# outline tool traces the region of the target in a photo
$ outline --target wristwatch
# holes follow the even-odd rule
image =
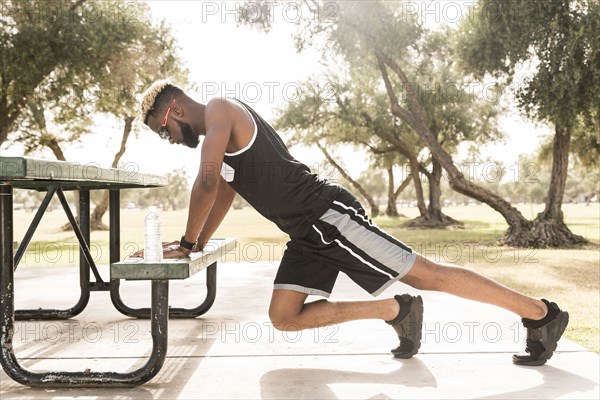
[[[181,247],[190,251],[193,249],[196,243],[186,241],[185,238],[185,234],[181,237],[180,242],[180,247]]]

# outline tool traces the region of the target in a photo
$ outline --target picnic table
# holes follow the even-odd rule
[[[235,239],[212,239],[201,252],[193,253],[188,258],[149,263],[140,258],[121,261],[120,224],[120,190],[166,186],[168,180],[163,176],[143,174],[132,168],[125,169],[103,168],[94,163],[86,164],[46,160],[27,157],[0,157],[0,321],[2,325],[0,332],[0,362],[6,373],[17,382],[34,387],[110,387],[133,386],[145,383],[158,373],[166,357],[169,317],[182,318],[193,318],[203,314],[212,306],[216,295],[216,263],[223,255],[235,247]],[[13,346],[14,320],[47,319],[68,319],[80,314],[87,306],[92,291],[109,291],[111,300],[116,309],[125,315],[136,318],[150,318],[153,348],[146,364],[138,369],[130,372],[61,371],[33,372],[22,367],[15,356]],[[57,196],[79,242],[80,252],[79,272],[81,293],[78,301],[73,307],[66,309],[52,309],[44,308],[25,310],[14,310],[14,273],[30,242],[33,235],[54,195]],[[102,278],[90,253],[90,190],[109,189],[109,225],[110,279],[107,283]],[[47,192],[15,253],[13,246],[13,189],[27,189]],[[168,304],[168,287],[170,279],[185,279],[205,269],[207,293],[203,302],[195,308],[171,308]],[[151,280],[151,306],[146,308],[131,308],[124,303],[119,293],[120,279],[135,280]],[[79,222],[75,218],[63,192],[70,190],[79,190]],[[92,282],[90,272],[95,276]]]

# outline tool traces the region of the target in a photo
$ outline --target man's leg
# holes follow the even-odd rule
[[[274,289],[269,310],[269,316],[275,328],[281,330],[292,331],[327,326],[354,320],[367,319],[376,319],[391,320],[399,314],[400,306],[394,298],[381,300],[363,301],[333,302],[326,300],[320,300],[309,303],[305,303],[308,294],[290,290]]]
[[[418,289],[444,292],[465,298],[498,306],[511,311],[523,318],[538,320],[543,318],[547,312],[547,305],[540,300],[526,296],[472,271],[452,265],[436,263],[422,256],[418,256],[413,267],[400,281]],[[305,304],[307,294],[289,290],[273,290],[269,314],[276,329],[297,330],[320,327],[354,320],[367,319],[391,320],[399,314],[399,304],[394,298],[381,300],[367,301],[335,302],[321,300]]]
[[[418,289],[444,292],[465,298],[498,306],[514,312],[523,318],[523,322],[528,331],[527,345],[524,353],[513,355],[513,363],[523,365],[542,365],[551,357],[561,336],[568,323],[568,313],[560,310],[556,304],[538,300],[519,293],[472,271],[449,264],[439,264],[419,255],[412,268],[401,280]],[[413,297],[411,303],[404,303],[399,299],[404,296],[378,301],[334,302],[323,300],[305,304],[307,294],[290,290],[274,290],[269,311],[270,318],[275,328],[281,330],[292,331],[325,326],[354,320],[376,318],[388,321],[398,333],[400,345],[391,352],[398,358],[410,358],[419,351],[421,337],[422,305],[421,297]],[[406,295],[409,302],[412,297]]]
[[[526,296],[502,285],[475,272],[449,264],[437,263],[419,255],[410,271],[400,280],[416,289],[439,291],[455,295],[464,298],[495,305],[513,312],[521,317],[536,320],[542,319],[547,314],[547,305],[540,300]]]
[[[568,323],[569,317],[568,313],[562,310],[554,303],[538,300],[524,295],[469,270],[447,264],[438,264],[419,255],[411,271],[400,280],[418,289],[439,291],[470,299],[495,305],[511,311],[522,317],[522,321],[527,330],[527,336],[525,352],[513,355],[513,363],[520,365],[538,366],[545,364],[547,360],[551,358]]]

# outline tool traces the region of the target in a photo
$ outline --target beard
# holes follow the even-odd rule
[[[181,130],[181,132],[183,137],[182,142],[185,146],[192,148],[197,148],[199,144],[199,137],[194,132],[189,124],[178,121],[177,122]]]

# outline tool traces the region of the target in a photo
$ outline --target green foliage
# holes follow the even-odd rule
[[[533,118],[568,127],[581,115],[588,116],[600,107],[600,7],[597,1],[527,0],[500,2],[493,0],[482,0],[460,27],[456,48],[464,69],[480,76],[487,72],[510,79],[514,78],[516,69],[524,63],[533,63],[536,71],[521,82],[515,82],[518,86],[516,93],[520,107]]]
[[[456,67],[454,50],[449,41],[451,31],[431,32],[422,27],[415,15],[402,14],[402,2],[340,2],[335,22],[312,19],[306,21],[298,30],[298,41],[307,45],[315,35],[324,35],[323,53],[330,49],[340,56],[342,62],[331,68],[329,81],[320,87],[321,93],[312,90],[318,80],[309,81],[304,92],[309,93],[299,102],[289,105],[282,120],[284,127],[306,130],[307,126],[295,123],[302,114],[305,122],[318,121],[320,129],[327,123],[330,141],[351,141],[363,143],[376,136],[373,132],[390,133],[397,129],[398,122],[391,114],[387,95],[383,88],[375,54],[379,52],[390,55],[403,66],[412,85],[408,87],[397,80],[392,81],[396,92],[405,95],[400,102],[407,107],[411,107],[406,98],[407,92],[416,92],[420,106],[424,109],[429,128],[451,154],[458,143],[467,140],[480,143],[498,140],[503,136],[497,126],[497,119],[501,108],[497,102],[484,99],[480,94]],[[347,137],[341,137],[337,134],[331,135],[332,118],[345,121],[346,125],[338,127]],[[405,130],[402,135],[409,143],[419,143],[418,136]],[[334,99],[323,99],[323,88],[332,90]],[[423,147],[421,143],[415,150],[419,151]]]
[[[579,116],[576,121],[571,142],[571,150],[576,156],[576,161],[585,167],[596,168],[600,166],[600,109],[596,109],[588,116]]]
[[[175,54],[175,42],[165,25],[153,26],[147,5],[118,0],[96,2],[76,1],[63,1],[53,2],[12,0],[1,2],[3,15],[0,19],[0,144],[6,140],[11,131],[19,134],[13,139],[25,142],[26,150],[30,151],[43,144],[43,135],[52,135],[58,144],[78,140],[82,134],[89,132],[93,112],[105,112],[122,119],[136,115],[136,97],[151,80],[167,75],[186,76]]]
[[[316,144],[319,140],[333,137],[326,127],[334,120],[334,107],[332,94],[336,84],[323,84],[321,79],[315,78],[310,78],[306,81],[301,83],[298,89],[299,96],[295,101],[288,103],[285,109],[277,111],[279,115],[273,125],[276,129],[293,131],[293,135],[290,139],[289,143],[291,146],[299,144]]]
[[[138,96],[155,80],[162,77],[170,77],[179,84],[186,86],[188,70],[183,66],[183,61],[177,56],[177,44],[168,27],[163,21],[156,26],[152,24],[149,15],[145,15],[145,23],[137,29],[135,42],[126,49],[125,53],[114,59],[110,60],[102,70],[102,74],[96,77],[97,82],[93,89],[97,95],[95,105],[98,111],[108,113],[121,118],[134,117],[138,114]]]
[[[474,142],[479,144],[498,141],[503,138],[503,133],[499,130],[498,123],[499,114],[503,110],[497,99],[496,95],[489,96],[500,88],[488,88],[492,93],[485,93],[482,89],[483,85],[476,82],[469,81],[457,67],[455,61],[456,57],[450,41],[453,32],[447,29],[435,32],[424,32],[422,38],[418,56],[401,60],[403,65],[407,65],[409,70],[413,71],[410,78],[415,85],[421,105],[425,111],[430,131],[451,155],[459,143],[466,141]]]
[[[125,2],[96,2],[89,8],[85,1],[73,2],[52,2],[2,1],[3,16],[0,20],[0,42],[2,55],[0,91],[0,130],[0,143],[6,140],[7,133],[15,127],[23,110],[33,98],[45,103],[65,97],[69,97],[76,103],[82,94],[81,90],[87,85],[76,85],[91,80],[107,62],[121,53],[129,45],[131,36],[129,18],[117,12],[126,8]]]
[[[173,210],[185,207],[187,207],[191,193],[187,177],[185,170],[181,169],[170,172],[166,175],[169,183],[166,189],[166,192],[161,195],[166,197],[169,207]]]
[[[396,79],[392,81],[395,91],[404,95],[400,102],[410,108],[407,93],[411,91],[415,93],[431,132],[450,154],[460,142],[471,141],[479,144],[499,140],[503,136],[498,127],[498,116],[502,109],[497,102],[482,98],[481,94],[456,66],[454,51],[449,39],[451,31],[432,32],[425,29],[414,18],[399,14],[400,4],[381,2],[349,2],[339,4],[338,22],[334,24],[308,20],[303,30],[299,29],[298,40],[307,42],[317,34],[325,35],[326,39],[323,50],[332,49],[343,61],[331,67],[325,83],[315,77],[304,83],[301,92],[304,96],[281,111],[277,127],[294,131],[292,143],[313,143],[317,141],[333,146],[340,143],[361,145],[375,152],[374,163],[383,165],[382,151],[388,149],[395,153],[397,163],[405,162],[389,139],[402,139],[410,152],[416,155],[423,154],[424,145],[417,135],[406,123],[393,116],[390,109],[390,100],[381,82],[381,75],[375,53],[384,51],[404,66],[411,83],[410,88]]]

